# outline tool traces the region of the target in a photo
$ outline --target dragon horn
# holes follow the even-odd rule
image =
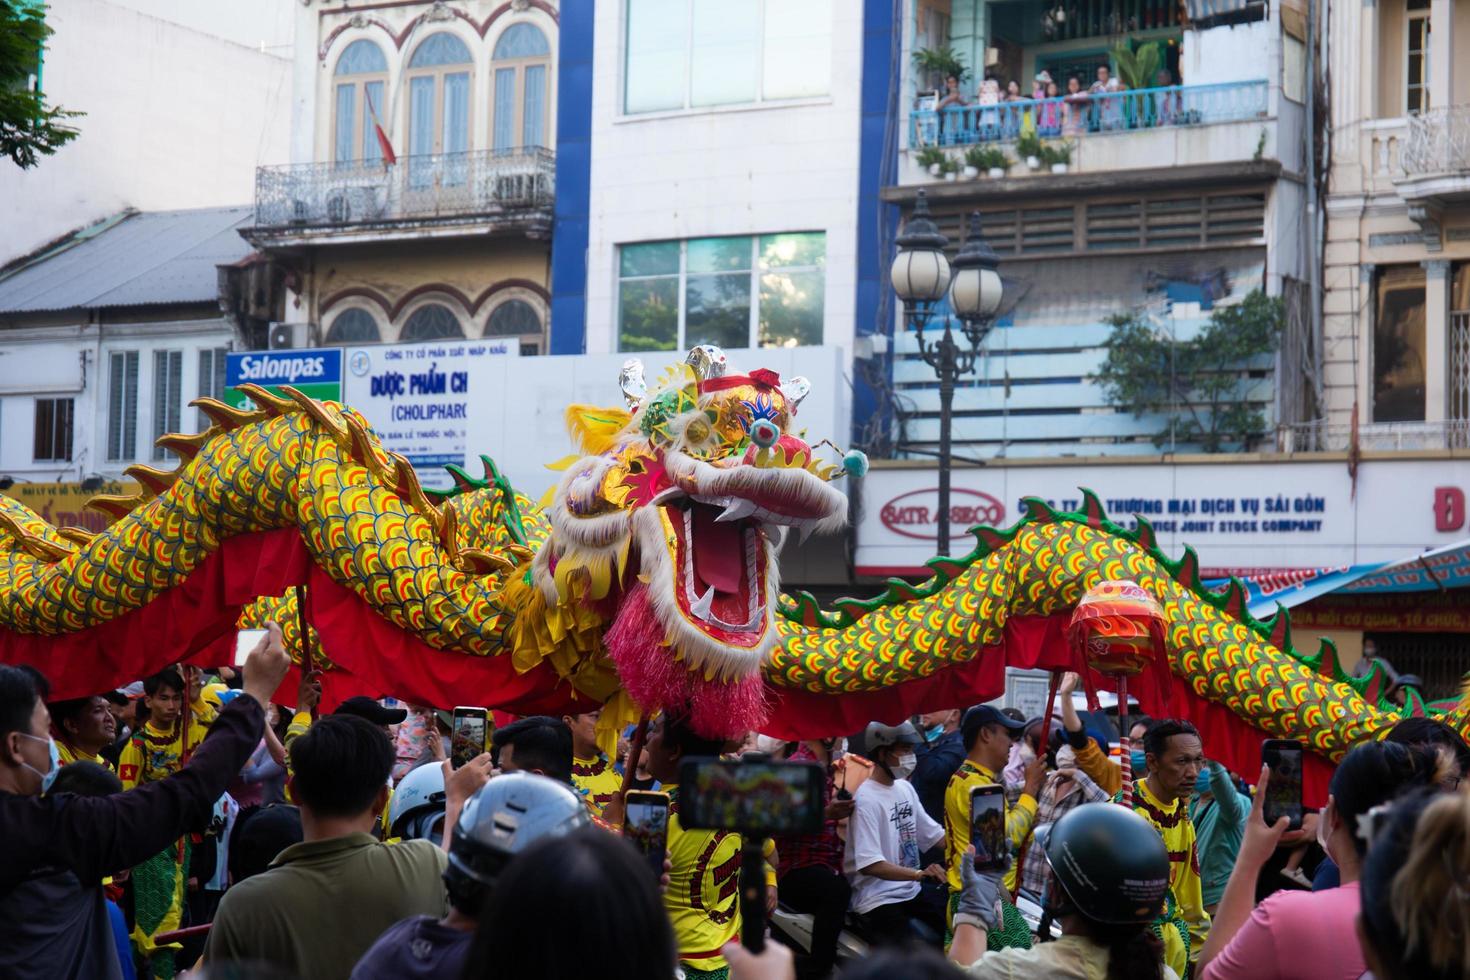
[[[727,359],[722,349],[713,345],[698,345],[689,351],[685,363],[692,369],[698,381],[702,382],[721,377],[727,373],[728,367]]]
[[[646,396],[648,388],[644,374],[644,364],[639,358],[629,358],[623,363],[619,376],[619,386],[623,393],[629,411],[637,410]],[[487,479],[490,472],[487,468]]]
[[[811,383],[802,375],[781,380],[780,389],[790,409],[795,413],[801,401],[807,397],[811,390]]]

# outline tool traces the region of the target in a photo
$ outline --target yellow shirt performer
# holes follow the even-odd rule
[[[126,790],[160,780],[179,771],[207,732],[207,727],[191,719],[186,726],[184,716],[185,681],[172,667],[145,679],[144,686],[148,720],[132,735],[120,756],[118,774]],[[187,837],[133,869],[135,926],[131,937],[136,951],[147,960],[151,976],[170,977],[174,976],[173,950],[156,947],[153,936],[178,928],[183,907],[185,883],[188,876],[189,850]]]
[[[64,765],[78,760],[94,762],[110,770],[115,767],[99,754],[112,743],[116,736],[116,721],[105,698],[99,694],[88,697],[48,703],[60,761]]]
[[[1187,804],[1205,760],[1200,735],[1189,721],[1164,719],[1151,726],[1143,739],[1149,774],[1135,785],[1133,808],[1159,830],[1170,860],[1169,890],[1163,914],[1155,925],[1165,945],[1165,962],[1182,978],[1191,963],[1197,959],[1210,930],[1210,918],[1204,907],[1194,825],[1188,815]]]
[[[596,739],[596,728],[601,711],[593,711],[584,714],[563,716],[563,720],[571,730],[573,745],[572,785],[587,803],[591,814],[602,818],[604,809],[621,791],[622,778],[617,772],[608,756],[601,751]]]
[[[944,817],[949,893],[949,913],[951,920],[963,886],[963,859],[971,843],[970,796],[974,788],[985,785],[1003,785],[997,774],[1006,766],[1012,742],[1025,730],[1025,723],[1008,717],[992,705],[978,705],[965,712],[960,729],[967,757],[948,783],[945,794]],[[1005,817],[1006,834],[1015,856],[1031,833],[1037,806],[1036,799],[1045,770],[1045,757],[1039,757],[1026,767],[1022,792],[1015,804],[1006,806]],[[1011,906],[1006,914],[1003,928],[991,930],[990,939],[995,949],[1011,946],[1030,947],[1029,931]],[[1004,879],[1006,890],[1014,891],[1018,865],[1013,862]]]

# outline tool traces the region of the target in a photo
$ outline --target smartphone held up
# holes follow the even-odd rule
[[[647,791],[629,791],[625,799],[624,838],[635,846],[651,868],[656,878],[662,875],[667,849],[668,824],[670,809],[670,798],[667,793]]]
[[[822,767],[806,762],[744,761],[705,758],[687,760],[680,768],[680,824],[693,828],[731,830],[758,837],[821,832],[825,806],[823,797],[825,782]]]
[[[1303,822],[1302,788],[1303,766],[1303,746],[1292,739],[1267,739],[1262,746],[1262,761],[1270,770],[1263,806],[1263,818],[1267,825],[1274,826],[1281,817],[1288,817],[1290,830],[1300,829]]]
[[[970,793],[971,842],[975,851],[975,867],[977,871],[991,871],[1005,869],[1009,856],[1009,846],[1005,827],[1004,788],[998,784],[976,786]]]
[[[454,769],[458,769],[484,752],[488,746],[491,733],[491,723],[487,709],[480,707],[457,706],[453,711],[451,729],[451,764]]]

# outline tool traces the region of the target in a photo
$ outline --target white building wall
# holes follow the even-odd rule
[[[47,23],[54,28],[43,66],[43,86],[51,103],[87,114],[73,121],[81,135],[27,172],[8,164],[0,168],[0,263],[124,208],[147,210],[243,204],[253,197],[256,164],[286,160],[290,122],[291,72],[291,0],[252,0],[248,5],[219,0],[56,0],[47,11]]]
[[[232,347],[234,333],[222,319],[100,326],[81,324],[7,330],[0,348],[0,475],[32,482],[77,481],[96,474],[111,479],[120,478],[125,467],[137,462],[170,469],[175,463],[152,459],[155,418],[154,351],[163,350],[182,352],[179,431],[194,432],[206,425],[187,403],[200,394],[199,350]],[[110,353],[131,350],[139,352],[135,453],[127,459],[108,460],[109,374]],[[33,460],[35,412],[37,398],[74,398],[73,452],[70,463]]]
[[[826,233],[824,343],[850,349],[854,332],[856,273],[856,199],[859,169],[862,8],[857,2],[832,3],[830,95],[794,102],[625,116],[621,113],[623,86],[624,3],[596,4],[591,175],[592,195],[589,220],[586,351],[603,354],[617,349],[617,246],[628,243],[716,236],[806,231]]]

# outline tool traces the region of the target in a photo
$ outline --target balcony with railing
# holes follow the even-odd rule
[[[1421,227],[1427,250],[1438,251],[1442,246],[1441,216],[1447,206],[1470,201],[1470,105],[1453,105],[1411,114],[1405,120],[1398,160],[1400,171],[1393,176],[1393,187],[1408,206],[1409,216]]]
[[[1265,118],[1267,111],[1268,83],[1264,80],[1192,86],[1179,85],[1108,93],[1084,93],[1056,98],[1015,100],[1000,103],[953,106],[935,110],[915,110],[912,114],[911,148],[930,146],[964,146],[1013,141],[1025,130],[1033,129],[1042,139],[1075,137]]]
[[[542,147],[409,156],[387,165],[380,161],[358,161],[261,167],[256,171],[255,224],[247,238],[277,244],[329,240],[387,240],[434,235],[473,234],[498,231],[542,237],[550,235],[555,191],[555,153]]]

